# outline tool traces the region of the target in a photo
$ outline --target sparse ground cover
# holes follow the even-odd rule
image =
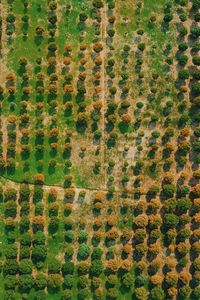
[[[62,0],[38,1],[0,0],[0,38],[1,44],[0,55],[0,177],[0,298],[5,300],[24,299],[40,300],[47,299],[136,299],[140,300],[185,299],[199,299],[200,246],[199,242],[200,172],[200,138],[199,33],[199,0],[100,0],[66,1]]]

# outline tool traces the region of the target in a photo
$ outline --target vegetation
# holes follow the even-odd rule
[[[100,0],[66,1],[62,0],[34,1],[2,0],[0,4],[0,162],[0,300],[28,299],[37,300],[95,299],[133,299],[144,300],[185,299],[200,299],[199,279],[200,265],[199,227],[200,193],[200,126],[199,20],[200,0],[165,0],[149,1]]]

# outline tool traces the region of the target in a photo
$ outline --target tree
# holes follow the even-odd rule
[[[169,214],[165,214],[164,217],[164,223],[165,227],[170,228],[175,228],[177,225],[179,221],[179,219],[176,215],[168,213]]]
[[[77,270],[79,275],[83,275],[88,274],[89,270],[89,266],[88,262],[82,262],[77,265]]]
[[[58,217],[54,217],[54,216],[50,218],[49,225],[49,231],[52,233],[54,233],[58,230],[59,226],[59,219]]]
[[[16,275],[16,274],[18,271],[18,264],[16,260],[12,259],[9,259],[5,261],[3,266],[3,270],[4,274],[15,275]]]
[[[103,49],[103,48],[102,44],[98,42],[99,43],[94,44],[93,47],[94,51],[98,53],[102,51]]]
[[[193,290],[193,294],[195,298],[193,299],[199,299],[200,297],[200,287],[198,286]]]
[[[36,173],[34,180],[36,184],[40,184],[44,183],[44,175],[40,173],[38,173],[37,175]]]
[[[84,243],[80,245],[78,251],[78,255],[79,259],[84,260],[86,260],[88,257],[90,253],[90,247],[86,244]]]
[[[65,251],[65,258],[68,260],[72,259],[74,252],[74,250],[72,246],[68,245],[67,244]]]
[[[150,279],[150,280],[153,285],[161,285],[163,280],[162,276],[158,274],[153,275]]]
[[[182,199],[178,199],[177,202],[177,207],[180,214],[186,213],[191,207],[192,205],[191,200],[186,198],[180,198]]]
[[[24,259],[20,261],[19,266],[19,273],[22,274],[32,274],[32,269],[33,265],[31,261],[32,260],[26,259]]]
[[[117,275],[113,274],[109,274],[111,275],[108,275],[107,280],[107,284],[111,287],[112,287],[116,286],[118,282],[118,278]]]
[[[177,285],[178,280],[178,276],[176,272],[172,271],[170,273],[169,271],[166,275],[165,280],[168,286],[171,287],[176,287]]]
[[[172,198],[175,192],[175,188],[174,185],[170,184],[166,184],[164,185],[163,186],[163,192],[165,196],[165,197],[170,198]]]
[[[32,259],[35,261],[44,261],[46,259],[47,255],[47,246],[45,245],[34,245],[32,249]]]
[[[19,278],[19,289],[24,292],[28,291],[32,288],[33,284],[33,279],[32,275],[20,275]]]
[[[193,95],[198,96],[200,96],[200,83],[198,82],[194,82],[191,87],[191,91]]]
[[[41,36],[39,37],[43,36],[44,30],[45,29],[41,26],[37,26],[35,30],[37,36]]]
[[[10,243],[7,247],[6,245],[5,251],[5,255],[7,259],[15,259],[17,258],[17,254],[18,250],[17,251],[17,246],[16,244],[10,245]]]
[[[136,227],[140,227],[142,228],[147,226],[148,222],[148,217],[144,214],[137,216],[134,221],[134,223],[138,226]]]
[[[116,273],[118,271],[119,267],[118,261],[114,259],[110,259],[108,262],[107,269],[108,267],[108,271],[112,273]]]
[[[102,0],[95,0],[93,1],[93,5],[95,8],[99,8],[98,9],[103,7],[103,3]]]
[[[5,290],[4,296],[4,300],[15,300],[16,299],[15,295],[16,297],[16,294],[14,290],[7,290],[6,292]]]
[[[185,271],[181,271],[179,276],[179,280],[184,284],[182,285],[186,285],[189,284],[192,278],[191,274],[189,272]]]
[[[50,274],[48,277],[47,282],[48,288],[53,289],[53,290],[60,289],[60,288],[62,284],[62,276],[59,274]]]
[[[200,64],[200,56],[193,56],[192,60],[194,65],[199,66]]]
[[[133,273],[132,275],[129,271],[128,273],[124,274],[122,278],[122,283],[125,288],[129,290],[133,286],[133,282],[134,280]]]
[[[67,300],[71,299],[73,295],[72,296],[72,291],[68,289],[67,289],[63,291],[62,290],[61,300]]]
[[[35,233],[33,243],[35,245],[45,245],[45,242],[46,238],[44,232],[43,232],[39,230]]]
[[[191,291],[192,291],[189,285],[184,285],[186,286],[180,287],[179,292],[179,296],[180,294],[181,299],[186,300],[190,300],[191,298],[190,299]]]
[[[173,18],[173,14],[172,13],[168,13],[166,14],[165,14],[164,18],[164,22],[167,23],[169,23]]]
[[[196,258],[193,263],[194,270],[196,271],[200,271],[200,258]]]
[[[101,248],[97,247],[96,246],[93,250],[92,256],[92,260],[96,260],[101,259],[103,252],[103,250]]]
[[[45,275],[41,273],[39,274],[37,274],[34,280],[34,285],[36,289],[43,289],[45,288],[47,284],[47,280],[46,275]]]
[[[35,295],[34,300],[46,300],[46,292],[43,290],[38,290],[40,291],[36,291]]]
[[[74,279],[73,275],[67,274],[64,278],[64,286],[71,289],[72,288],[74,283]]]
[[[100,275],[103,271],[103,265],[100,259],[96,259],[92,261],[90,271],[93,277],[94,276],[100,276]]]
[[[186,69],[181,69],[183,70],[179,71],[179,75],[178,73],[179,79],[184,80],[188,79],[190,75],[189,71]]]
[[[111,299],[117,299],[119,292],[118,294],[118,289],[116,288],[109,288],[107,294],[108,298]]]
[[[59,260],[58,262],[58,260],[54,258],[54,259],[49,262],[48,267],[48,272],[49,274],[54,273],[59,273],[61,269],[61,264]]]
[[[17,279],[15,275],[9,275],[5,277],[4,282],[4,286],[6,290],[9,289],[13,289],[14,291],[16,284],[17,286],[18,281],[17,283]]]
[[[190,33],[191,31],[191,36],[194,38],[198,38],[200,35],[200,30],[199,26],[192,26],[191,29]]]
[[[147,300],[148,298],[149,292],[144,288],[146,287],[140,287],[135,289],[135,293],[136,299],[141,300]]]
[[[62,272],[64,275],[69,274],[73,274],[74,270],[74,266],[73,262],[65,262],[67,263],[63,264],[62,268]]]
[[[154,300],[163,300],[165,299],[165,295],[163,290],[160,286],[156,286],[158,287],[153,288],[150,293],[151,299]]]

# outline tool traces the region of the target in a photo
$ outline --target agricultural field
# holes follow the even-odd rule
[[[200,40],[200,0],[0,0],[0,300],[157,300],[200,300],[200,90]]]

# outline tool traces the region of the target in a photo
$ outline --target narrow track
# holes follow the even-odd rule
[[[37,184],[32,182],[24,181],[19,181],[11,179],[3,175],[0,175],[0,182],[2,178],[4,180],[5,180],[13,184],[19,185],[20,184],[26,183],[27,184],[31,187],[38,186],[42,186],[44,189],[57,188],[57,189],[62,191],[66,189],[63,185],[56,184],[52,185],[48,184]],[[93,192],[97,192],[101,191],[102,192],[107,193],[110,191],[107,189],[98,188],[94,189],[89,187],[84,187],[72,186],[71,188],[75,189],[79,191],[83,190]],[[119,195],[119,196],[124,193],[125,194],[131,196],[132,196],[136,193],[133,191],[134,192],[122,190],[116,190],[116,191],[112,193],[115,195]],[[146,193],[142,193],[141,195],[146,195]]]

